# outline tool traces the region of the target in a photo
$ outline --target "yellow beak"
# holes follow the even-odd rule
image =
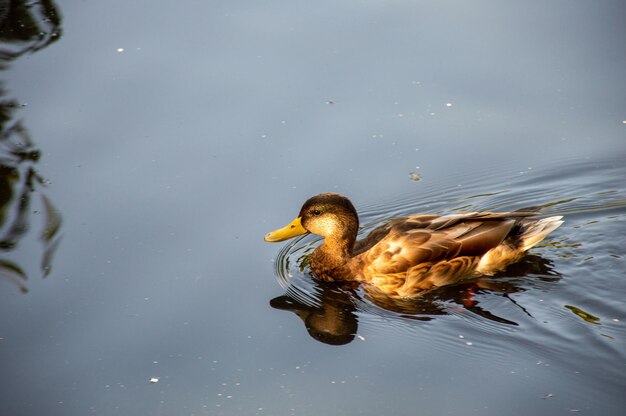
[[[267,242],[277,242],[282,241],[304,234],[308,232],[301,224],[301,217],[298,217],[291,222],[291,223],[284,227],[273,231],[265,235],[264,240]]]

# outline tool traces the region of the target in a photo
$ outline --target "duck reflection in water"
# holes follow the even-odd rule
[[[446,303],[455,303],[487,319],[510,325],[515,323],[484,310],[472,299],[473,293],[482,290],[489,290],[507,295],[520,290],[521,286],[511,283],[511,271],[524,265],[550,275],[549,264],[540,257],[527,255],[527,251],[535,246],[563,223],[561,216],[538,218],[541,207],[532,207],[510,212],[474,212],[449,215],[418,214],[389,220],[369,233],[365,238],[358,240],[359,220],[356,209],[347,198],[338,194],[328,193],[315,196],[305,202],[295,220],[283,228],[268,233],[264,239],[269,242],[281,241],[309,233],[324,237],[323,242],[307,257],[301,259],[300,264],[308,264],[312,275],[318,280],[321,288],[320,304],[316,307],[282,297],[274,300],[271,306],[296,312],[304,321],[310,334],[317,339],[342,343],[349,342],[350,329],[356,327],[355,305],[349,293],[362,293],[364,298],[384,309],[424,320],[432,316],[450,313]],[[327,287],[321,282],[334,283],[340,290]],[[497,279],[504,271],[509,280]],[[523,270],[522,277],[531,271]]]
[[[553,283],[560,279],[560,275],[554,271],[550,261],[540,256],[531,254],[524,257],[521,261],[510,266],[504,271],[495,275],[456,285],[443,287],[425,292],[420,296],[411,298],[392,297],[366,286],[360,287],[350,283],[333,283],[322,281],[315,281],[315,294],[301,294],[299,289],[290,287],[286,294],[270,300],[271,307],[295,313],[303,322],[310,336],[320,342],[332,345],[343,345],[352,342],[358,333],[358,312],[362,310],[364,304],[375,304],[386,319],[396,319],[408,324],[412,321],[430,321],[436,317],[466,311],[493,322],[506,325],[518,325],[515,321],[503,317],[481,306],[481,296],[489,294],[503,296],[532,319],[532,314],[509,295],[533,288],[545,290]],[[372,314],[371,305],[366,311]]]

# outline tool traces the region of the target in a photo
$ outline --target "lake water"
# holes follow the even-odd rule
[[[0,0],[0,344],[0,414],[5,415],[497,415],[622,415],[626,404],[626,252],[626,46],[626,3],[620,1],[480,2],[372,1],[240,1],[45,1]],[[546,214],[565,216],[565,223],[521,261],[479,287],[471,283],[439,290],[421,298],[391,303],[375,299],[361,289],[347,290],[320,284],[309,275],[304,259],[320,240],[310,236],[282,244],[263,243],[265,233],[293,219],[307,198],[323,191],[349,195],[361,214],[363,233],[390,217],[420,212],[447,213],[477,210],[510,210],[542,204]]]

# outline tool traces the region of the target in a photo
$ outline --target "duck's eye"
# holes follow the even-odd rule
[[[313,210],[312,213],[314,216],[318,216],[321,215],[322,212],[319,210]]]

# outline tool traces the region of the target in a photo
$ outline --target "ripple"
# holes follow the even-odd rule
[[[604,262],[602,270],[609,277],[622,274],[623,266],[607,271],[605,266],[622,261],[624,241],[606,240],[607,230],[623,229],[626,216],[626,195],[623,180],[626,175],[626,160],[601,160],[563,160],[560,165],[533,169],[527,172],[498,176],[486,170],[459,184],[453,180],[443,186],[430,185],[421,187],[419,197],[413,193],[400,195],[389,201],[362,204],[359,209],[362,226],[358,235],[364,235],[390,218],[421,212],[442,214],[461,211],[511,210],[538,205],[546,215],[565,215],[565,224],[550,238],[521,261],[494,277],[451,287],[442,288],[415,299],[390,299],[369,292],[362,287],[330,285],[316,281],[309,273],[308,257],[322,239],[307,235],[291,241],[280,251],[276,264],[276,275],[287,296],[294,300],[287,309],[300,315],[310,332],[316,330],[310,314],[324,317],[322,331],[336,331],[340,328],[354,328],[355,333],[382,336],[393,334],[415,339],[427,340],[455,354],[477,356],[488,355],[496,362],[505,363],[510,357],[509,348],[514,337],[518,344],[534,346],[539,358],[546,347],[559,350],[576,336],[568,325],[555,328],[545,322],[577,319],[587,325],[595,325],[582,319],[572,310],[586,311],[602,323],[609,322],[608,317],[588,309],[579,299],[580,293],[597,293],[596,302],[602,302],[602,297],[608,296],[605,280],[585,279],[580,275],[597,273],[599,258]],[[626,319],[620,315],[624,309],[616,308],[609,302],[609,315],[616,319]],[[351,324],[330,324],[334,319],[349,319]],[[556,309],[543,299],[558,299],[559,305]],[[594,346],[607,340],[593,341]],[[561,279],[567,279],[567,289]]]

